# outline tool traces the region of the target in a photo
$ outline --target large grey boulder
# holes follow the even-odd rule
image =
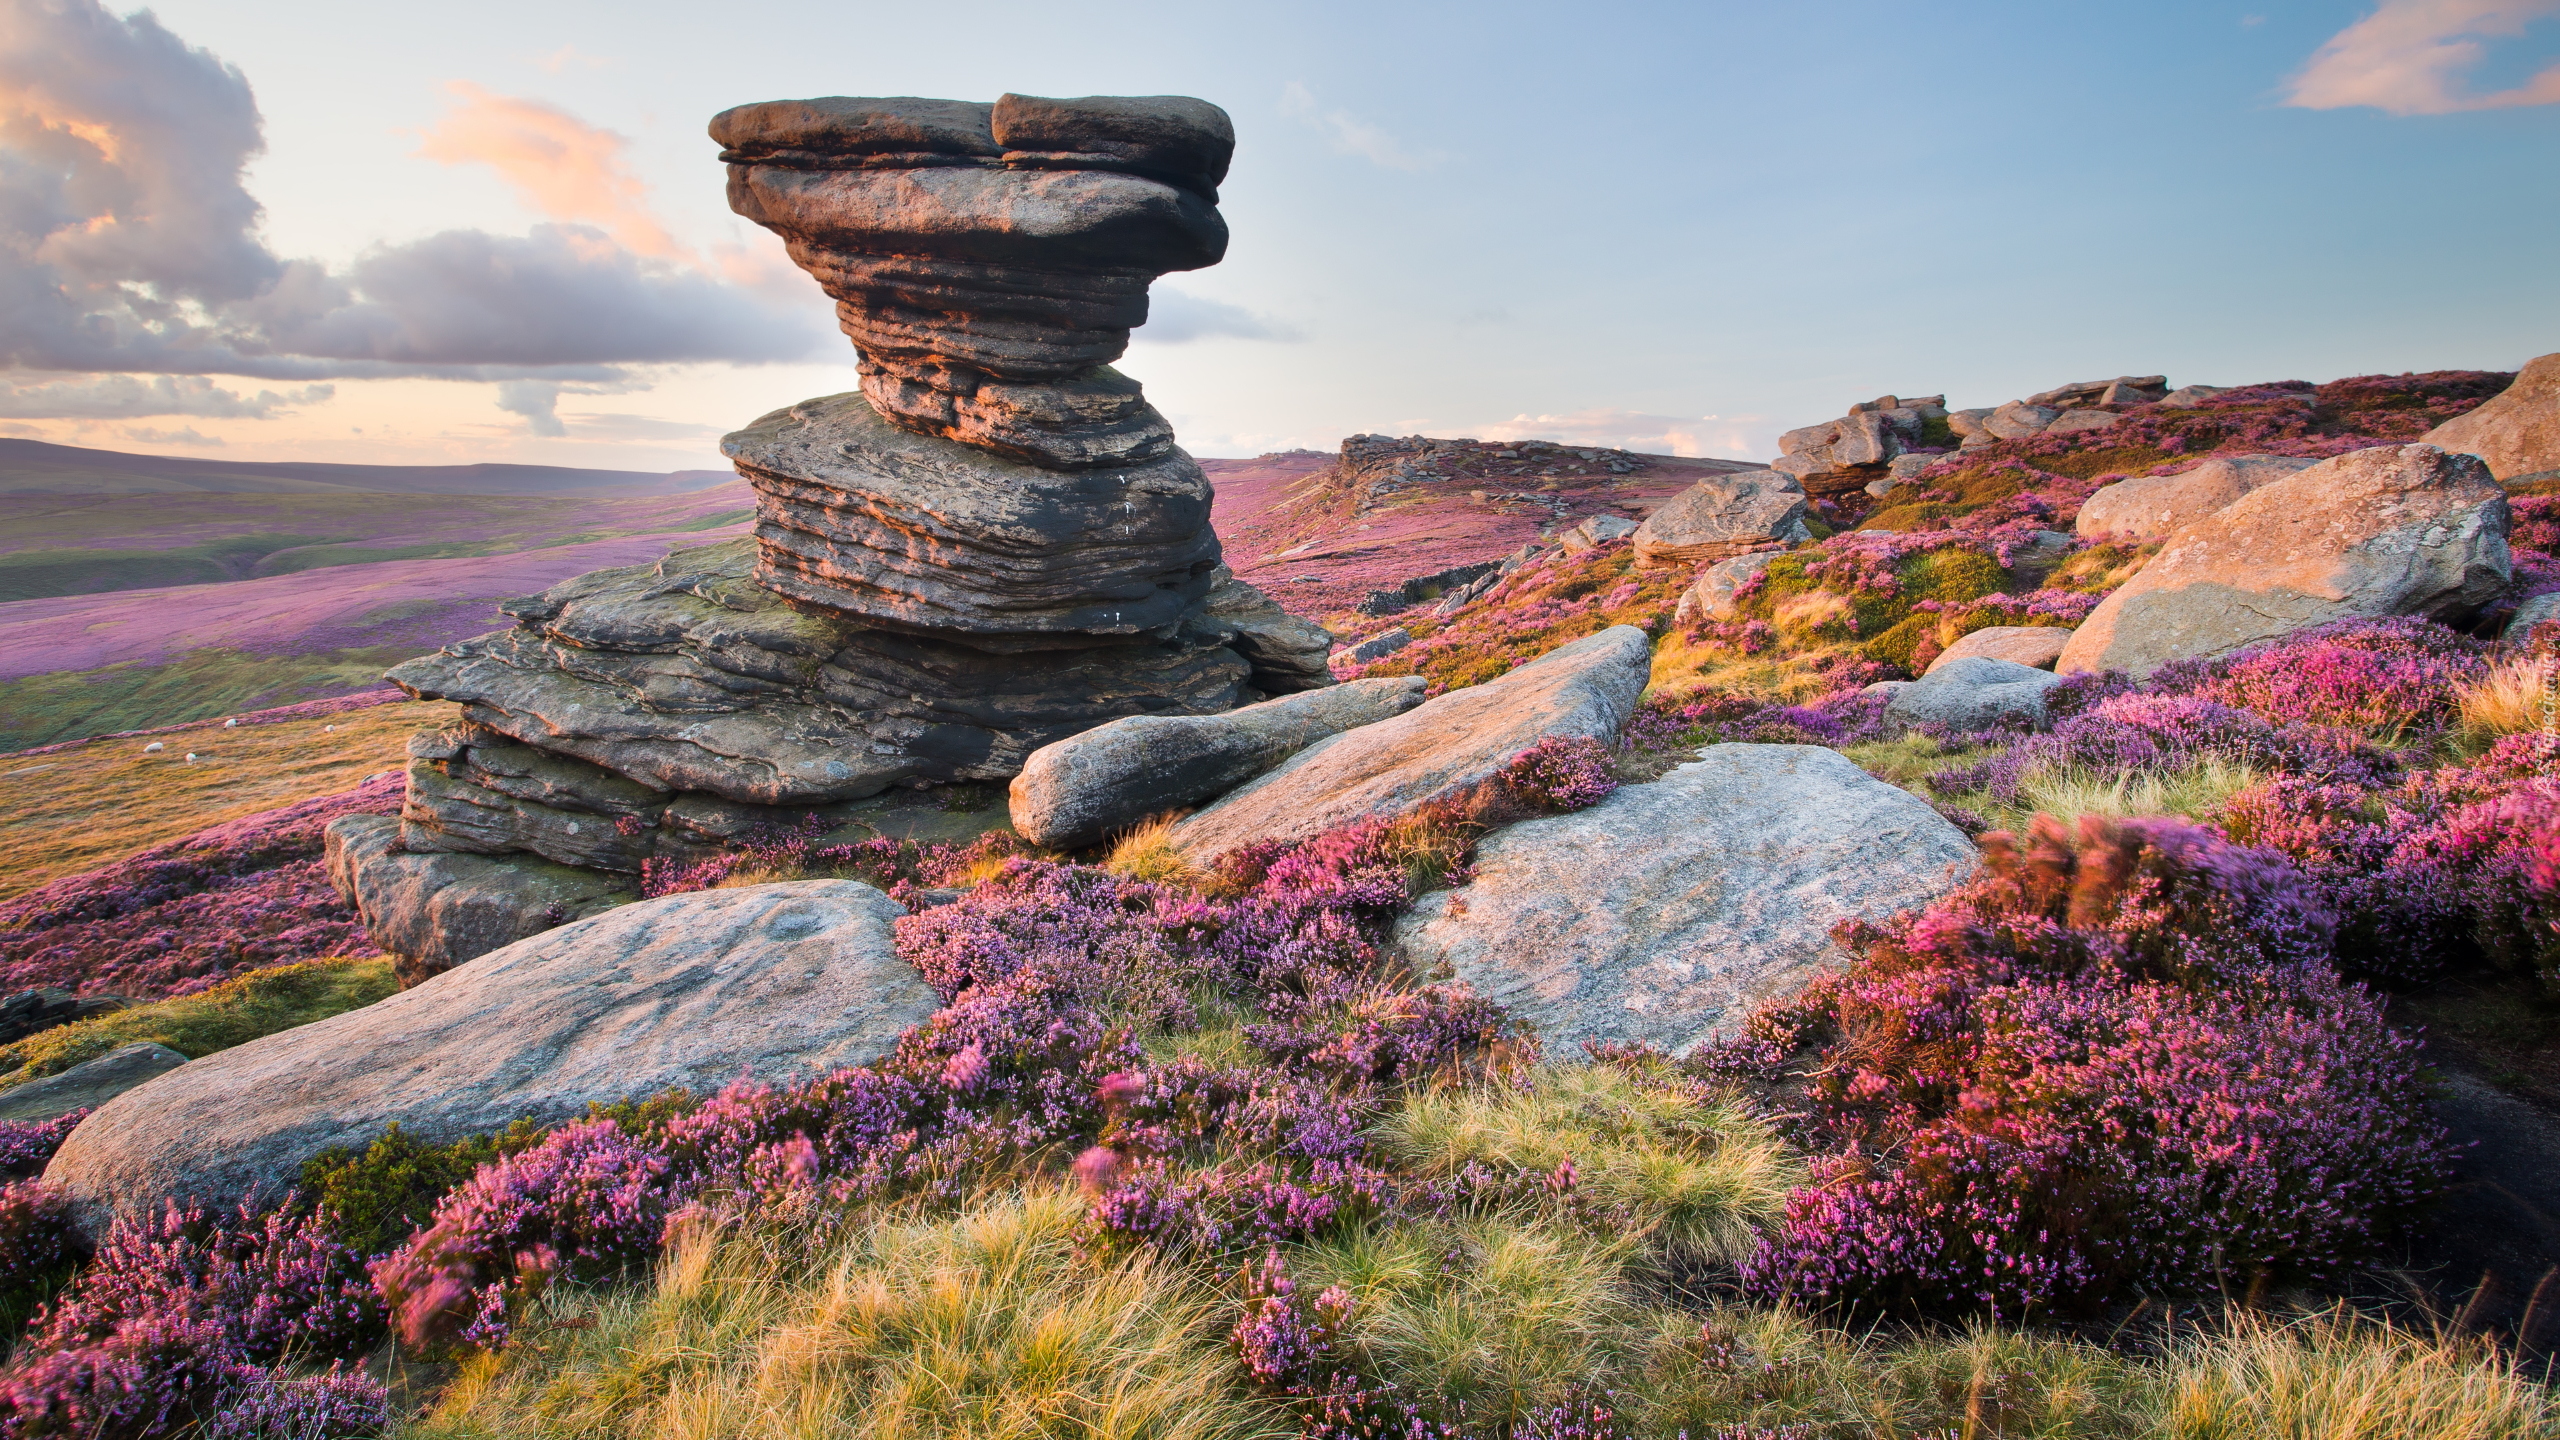
[[[2508,481],[2546,474],[2560,474],[2560,352],[2529,361],[2506,390],[2469,412],[2437,426],[2424,437],[2426,443],[2481,457],[2497,480]]]
[[[2158,539],[2223,508],[2256,489],[2321,463],[2312,458],[2269,456],[2214,457],[2193,468],[2173,474],[2129,478],[2102,487],[2082,504],[2073,528],[2078,535],[2091,538],[2143,541]]]
[[[79,1109],[92,1108],[188,1062],[188,1057],[163,1043],[143,1041],[129,1044],[58,1073],[0,1092],[0,1121],[29,1122],[52,1120]]]
[[[1141,716],[1118,720],[1035,751],[1010,787],[1010,812],[1016,831],[1037,845],[1065,848],[1089,845],[1141,820],[1233,790],[1319,740],[1404,713],[1423,703],[1427,681],[1418,676],[1361,680],[1295,694],[1214,716],[1180,717]]]
[[[2057,667],[2064,672],[2117,669],[2144,677],[2173,660],[2216,655],[2312,625],[2355,616],[2421,615],[2450,622],[2467,619],[2505,590],[2511,573],[2507,495],[2478,458],[2423,444],[2373,447],[2336,457],[2259,488],[2170,536],[2160,554],[2098,606],[2075,631]]]
[[[1710,620],[1729,620],[1739,614],[1739,593],[1743,587],[1766,571],[1776,555],[1773,551],[1733,557],[1708,567],[1683,593],[1675,612],[1675,624],[1684,628]]]
[[[2057,674],[2022,664],[1977,655],[1961,657],[1941,667],[1934,667],[1918,682],[1891,682],[1885,716],[1904,725],[1934,724],[1961,731],[1983,730],[2014,719],[2040,729],[2049,721],[2045,692],[2061,681]]]
[[[1773,469],[1715,476],[1697,483],[1656,510],[1634,533],[1633,547],[1638,565],[1653,567],[1691,565],[1728,558],[1773,543],[1793,543],[1813,538],[1805,520],[1809,498],[1796,478]]]
[[[1649,677],[1651,644],[1642,629],[1617,626],[1555,649],[1491,682],[1442,695],[1407,713],[1324,739],[1176,826],[1171,841],[1185,855],[1201,861],[1254,841],[1306,839],[1352,821],[1405,814],[1432,802],[1465,805],[1490,796],[1496,773],[1511,757],[1550,736],[1611,740],[1631,714]]]
[[[382,816],[348,815],[331,822],[324,830],[325,870],[338,893],[357,909],[372,942],[394,957],[402,983],[413,983],[524,939],[639,899],[630,877],[560,864],[525,855],[493,856],[445,852],[411,853],[402,848],[400,823]]]
[[[1535,1026],[1552,1054],[1570,1055],[1584,1041],[1647,1044],[1677,1055],[1731,1031],[1754,1005],[1789,994],[1821,969],[1845,959],[1829,933],[1843,919],[1877,920],[1937,898],[1968,878],[1977,863],[1972,842],[1917,797],[1869,776],[1836,751],[1814,746],[1725,744],[1652,783],[1625,786],[1591,809],[1512,825],[1479,841],[1470,884],[1423,897],[1394,928],[1394,944],[1419,973],[1454,976]]]
[[[708,1093],[745,1074],[770,1082],[876,1060],[942,1001],[893,950],[891,924],[905,910],[869,885],[828,879],[689,893],[636,904],[511,945],[374,1004],[197,1059],[106,1103],[77,1128],[44,1172],[70,1192],[79,1225],[95,1236],[112,1216],[146,1213],[179,1196],[232,1205],[256,1186],[272,1196],[291,1184],[303,1162],[330,1146],[363,1146],[395,1122],[417,1140],[438,1144],[502,1129],[519,1117],[552,1124],[582,1116],[591,1103],[614,1103],[677,1088]]]
[[[1923,676],[1965,659],[1986,658],[2049,671],[2053,669],[2072,632],[2067,628],[2011,626],[1986,628],[1970,632],[1942,651],[1929,665]]]

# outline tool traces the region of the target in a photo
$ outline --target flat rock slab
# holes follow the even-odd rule
[[[1585,1041],[1646,1044],[1676,1055],[1732,1032],[1753,1006],[1790,994],[1821,969],[1846,960],[1828,932],[1843,919],[1879,919],[1940,897],[1970,877],[1978,861],[1975,845],[1919,798],[1867,775],[1838,752],[1814,746],[1723,744],[1650,784],[1624,786],[1591,809],[1510,826],[1480,841],[1471,883],[1423,897],[1396,925],[1393,942],[1419,973],[1454,976],[1535,1026],[1551,1055],[1571,1056]]]
[[[1561,647],[1485,684],[1444,694],[1405,714],[1323,740],[1176,826],[1171,841],[1185,856],[1205,860],[1254,841],[1300,841],[1356,820],[1405,814],[1432,802],[1468,803],[1490,791],[1496,773],[1511,757],[1550,736],[1613,739],[1633,710],[1650,673],[1650,640],[1640,628],[1619,625]]]
[[[374,1004],[197,1059],[108,1102],[78,1127],[44,1172],[71,1192],[79,1225],[95,1236],[113,1215],[146,1212],[182,1195],[230,1206],[256,1187],[272,1195],[293,1182],[303,1162],[330,1146],[362,1147],[395,1122],[416,1139],[435,1144],[500,1130],[520,1117],[553,1124],[583,1115],[591,1102],[614,1103],[675,1088],[712,1092],[745,1073],[771,1081],[875,1060],[942,1001],[893,950],[891,924],[905,910],[869,885],[828,879],[681,894],[633,905],[511,945]]]
[[[2265,485],[2171,535],[2158,555],[2106,599],[2077,627],[2057,666],[2063,673],[2115,669],[2143,677],[2175,660],[2215,656],[2320,623],[2359,616],[2419,615],[2449,622],[2464,621],[2506,590],[2511,570],[2507,495],[2480,459],[2422,443],[2355,450]]]
[[[1018,832],[1038,845],[1066,848],[1089,845],[1149,817],[1227,793],[1322,739],[1404,713],[1423,703],[1426,680],[1409,676],[1356,681],[1291,695],[1210,717],[1126,717],[1035,751],[1010,787],[1011,816]]]
[[[2480,457],[2500,481],[2560,470],[2560,353],[2529,360],[2507,389],[2480,406],[2431,430],[2423,440],[2446,449]]]
[[[371,941],[395,957],[402,983],[412,983],[536,935],[639,899],[631,878],[558,864],[529,855],[489,856],[447,852],[411,853],[400,849],[401,824],[387,817],[354,815],[333,820],[324,831],[326,869],[335,889],[359,911]]]
[[[29,1122],[51,1120],[80,1109],[94,1107],[188,1062],[188,1057],[167,1045],[146,1041],[130,1044],[51,1076],[0,1091],[0,1121]]]
[[[2067,627],[1987,627],[1964,635],[1932,661],[1923,677],[1961,659],[1986,658],[2051,671],[2067,643],[2071,632]]]
[[[2191,469],[2170,475],[2132,477],[2102,487],[2081,505],[2074,523],[2075,533],[2084,537],[2137,541],[2157,539],[2224,508],[2258,488],[2320,463],[2303,457],[2237,456],[2212,458]]]

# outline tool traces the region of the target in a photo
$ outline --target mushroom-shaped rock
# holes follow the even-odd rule
[[[151,1214],[173,1199],[196,1197],[219,1209],[257,1190],[278,1195],[322,1149],[367,1146],[390,1125],[430,1145],[501,1130],[520,1117],[556,1124],[609,1104],[681,1088],[707,1094],[745,1074],[775,1082],[877,1059],[941,1004],[937,993],[893,951],[891,924],[905,909],[866,884],[829,879],[713,890],[644,901],[520,941],[379,1002],[197,1059],[116,1097],[85,1119],[47,1166],[46,1178],[69,1191],[77,1224],[94,1237],[116,1216]]]
[[[1831,932],[1842,920],[1878,920],[1937,898],[1971,877],[1977,850],[1964,834],[1912,794],[1875,779],[1832,749],[1795,745],[1719,744],[1655,782],[1623,786],[1590,809],[1506,826],[1478,843],[1468,885],[1424,896],[1394,927],[1393,944],[1419,973],[1449,973],[1534,1026],[1551,1053],[1573,1053],[1582,1042],[1648,1045],[1678,1055],[1735,1030],[1754,1004],[1787,996],[1823,969],[1846,961]]]
[[[2511,577],[2507,495],[2478,458],[2422,443],[2368,448],[2330,459],[2265,485],[2173,534],[2157,557],[2103,601],[2074,632],[2057,666],[2063,672],[2118,669],[2143,677],[2174,660],[2218,655],[2312,625],[2355,616],[2420,615],[2447,621],[2464,620],[2498,597]]]
[[[1700,481],[1659,508],[1634,533],[1633,547],[1639,565],[1653,567],[1696,564],[1728,558],[1773,543],[1794,543],[1812,538],[1805,519],[1809,500],[1797,478],[1772,469],[1721,475]]]

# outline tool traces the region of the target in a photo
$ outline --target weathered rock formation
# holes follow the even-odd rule
[[[532,906],[534,894],[581,887],[511,856],[607,873],[696,858],[763,830],[824,819],[888,787],[1010,779],[1038,748],[1123,716],[1198,716],[1333,683],[1326,632],[1290,617],[1222,566],[1207,480],[1133,382],[1113,371],[1157,274],[1216,263],[1227,237],[1214,203],[1233,142],[1224,112],[1184,97],[1045,99],[1009,95],[996,102],[838,98],[739,106],[714,120],[737,212],[776,232],[831,298],[858,354],[863,389],[778,409],[723,442],[759,497],[755,539],[580,577],[504,608],[516,626],[397,667],[389,677],[416,695],[461,701],[462,722],[416,743],[398,847],[366,841],[339,870],[378,938],[428,971],[524,934],[539,916],[627,898],[610,885]],[[430,856],[492,856],[478,868]]]
[[[1633,531],[1633,548],[1639,565],[1653,567],[1692,565],[1729,558],[1762,547],[1810,540],[1813,536],[1805,521],[1808,500],[1803,486],[1790,474],[1769,470],[1704,479],[1657,510]]]
[[[330,1146],[365,1146],[390,1124],[431,1145],[501,1130],[519,1117],[552,1124],[582,1116],[590,1105],[646,1097],[676,1086],[707,1094],[744,1074],[773,1082],[877,1059],[942,1002],[893,949],[891,923],[906,910],[873,888],[853,881],[808,881],[709,891],[638,903],[522,941],[377,1003],[194,1060],[109,1100],[75,1131],[44,1172],[70,1191],[79,1225],[94,1237],[115,1216],[153,1213],[170,1199],[193,1195],[219,1210],[258,1187],[271,1196],[293,1183],[303,1162]]]
[[[1935,899],[1969,878],[1978,861],[1974,845],[1921,799],[1869,776],[1835,751],[1814,746],[1719,744],[1654,783],[1624,786],[1589,810],[1509,826],[1479,841],[1468,886],[1425,896],[1395,925],[1394,943],[1418,972],[1448,972],[1535,1026],[1551,1054],[1574,1055],[1582,1041],[1647,1044],[1677,1055],[1733,1030],[1755,1002],[1787,994],[1823,967],[1846,961],[1830,930],[1852,917],[1875,920]]]
[[[1781,457],[1770,467],[1797,478],[1807,492],[1816,496],[1832,496],[1858,490],[1887,475],[1888,462],[1927,443],[1929,421],[1948,421],[1943,395],[1909,399],[1889,395],[1853,405],[1845,417],[1790,431],[1780,437]]]
[[[1010,811],[1016,830],[1034,843],[1055,847],[1086,846],[1147,818],[1231,791],[1322,739],[1404,713],[1423,703],[1426,681],[1417,676],[1364,680],[1287,696],[1213,716],[1129,716],[1035,750],[1010,786]]]
[[[2502,483],[2560,477],[2560,354],[2550,354],[2528,362],[2505,391],[2476,408],[2431,430],[2423,440],[2448,450],[2479,456]]]
[[[2119,669],[2143,677],[2172,660],[2216,655],[2318,623],[2355,616],[2412,615],[2462,622],[2499,597],[2510,579],[2507,495],[2479,459],[2422,443],[2352,451],[2261,487],[2170,536],[2160,554],[2098,606],[2074,632],[2057,666],[2062,672]]]
[[[1919,681],[1885,681],[1868,688],[1889,697],[1885,716],[1906,725],[1932,724],[1958,731],[1976,731],[2013,721],[2040,730],[2049,722],[2045,692],[2062,680],[2051,670],[1975,654],[1933,668]]]
[[[1675,612],[1675,625],[1686,628],[1711,620],[1729,620],[1738,616],[1742,589],[1760,577],[1777,557],[1773,551],[1737,556],[1708,566],[1682,595]]]
[[[187,1056],[159,1042],[142,1041],[128,1044],[63,1071],[0,1092],[0,1121],[29,1122],[53,1120],[76,1110],[92,1108],[188,1062]]]
[[[1172,842],[1185,856],[1204,861],[1254,841],[1305,839],[1353,821],[1402,815],[1434,802],[1464,805],[1491,792],[1496,772],[1513,756],[1549,736],[1613,739],[1633,711],[1649,675],[1651,646],[1644,630],[1617,626],[1558,648],[1487,683],[1450,692],[1406,713],[1324,739],[1174,827]]]
[[[1970,631],[1943,650],[1928,666],[1924,676],[1964,659],[1985,658],[2052,671],[2068,641],[2071,629],[2056,627],[2001,626]]]
[[[2080,508],[2074,526],[2077,535],[2093,538],[2144,541],[2161,538],[2232,503],[2256,489],[2319,463],[2309,458],[2272,456],[2218,456],[2177,474],[2128,478],[2099,488]]]

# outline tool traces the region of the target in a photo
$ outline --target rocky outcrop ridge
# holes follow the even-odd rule
[[[1770,467],[1797,478],[1808,493],[1819,497],[1846,494],[1888,477],[1890,461],[1929,444],[1930,421],[1947,422],[1943,395],[1909,399],[1888,395],[1851,406],[1847,416],[1786,432],[1780,439],[1781,456]]]

